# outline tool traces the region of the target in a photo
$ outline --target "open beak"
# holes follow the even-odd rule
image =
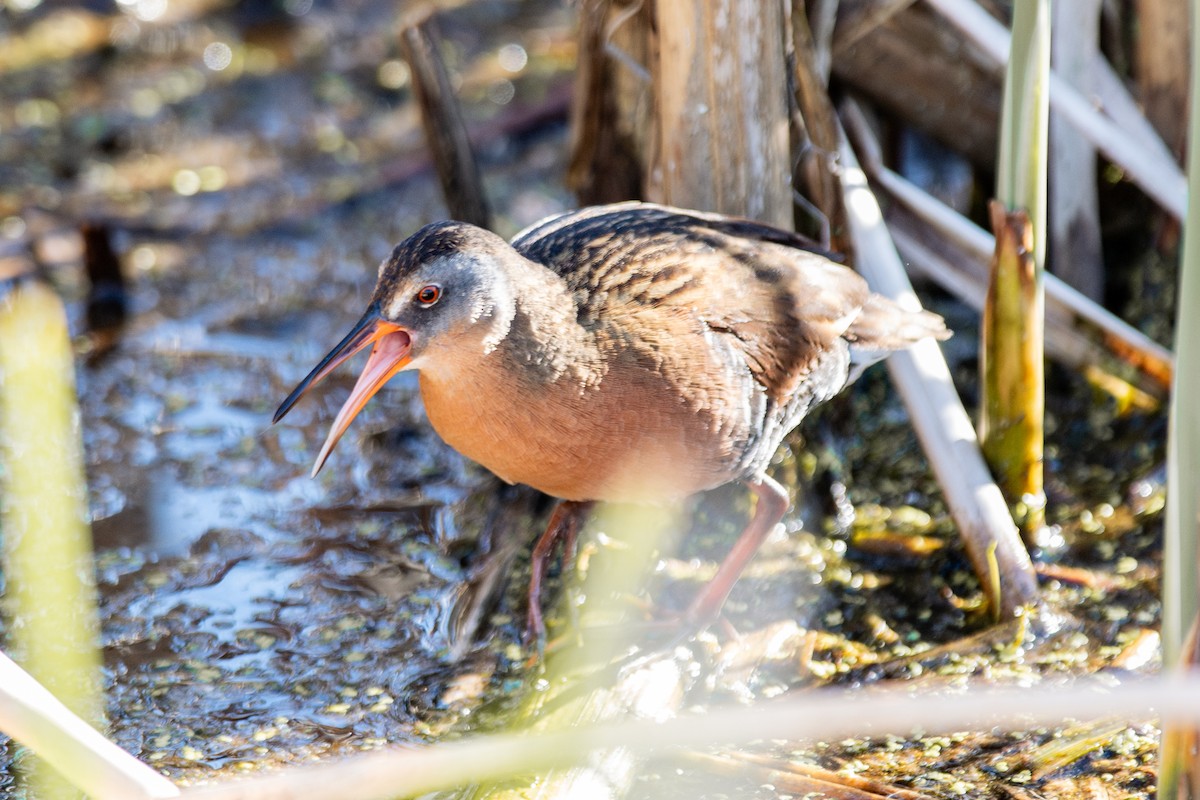
[[[356,324],[346,337],[324,357],[321,361],[297,386],[282,403],[274,415],[273,422],[277,422],[287,414],[298,400],[339,365],[369,345],[373,345],[369,358],[354,388],[335,419],[315,463],[311,474],[315,476],[321,469],[332,450],[355,417],[371,397],[394,375],[409,363],[411,355],[411,338],[407,330],[381,318],[377,307],[372,306]]]

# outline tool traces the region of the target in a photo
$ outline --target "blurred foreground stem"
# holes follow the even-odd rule
[[[96,603],[86,489],[82,464],[79,415],[75,396],[72,355],[63,308],[55,292],[40,283],[25,279],[0,299],[0,494],[5,586],[5,611],[10,621],[7,643],[18,661],[72,711],[95,725],[101,717]],[[59,776],[39,762],[29,773],[29,796],[47,798],[79,796]]]
[[[1176,368],[1173,375],[1168,440],[1168,479],[1163,561],[1163,662],[1166,669],[1196,669],[1200,659],[1196,625],[1200,624],[1200,591],[1197,574],[1200,562],[1200,415],[1196,412],[1200,405],[1200,202],[1195,201],[1200,195],[1200,122],[1200,36],[1192,35],[1191,56],[1190,118],[1188,136],[1188,194],[1190,199],[1183,236],[1183,249],[1179,281],[1175,344]],[[1164,729],[1160,758],[1159,798],[1200,798],[1200,766],[1197,762],[1200,736],[1196,727],[1168,727]],[[1192,0],[1190,4],[1193,32],[1200,18],[1200,0]]]
[[[641,593],[656,555],[680,523],[679,516],[664,508],[601,504],[587,528],[612,534],[582,538],[578,558],[583,576],[562,624],[551,627],[557,634],[548,649],[542,674],[506,725],[512,732],[544,733],[625,719],[637,714],[664,720],[675,715],[682,703],[685,677],[671,649],[635,657],[639,628],[630,604],[622,601]],[[516,800],[529,797],[581,797],[608,800],[624,796],[632,786],[638,752],[627,747],[597,751],[573,767],[541,774],[515,775],[501,781],[479,785],[454,797],[464,800]]]

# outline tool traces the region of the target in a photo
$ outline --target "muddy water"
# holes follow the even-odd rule
[[[95,221],[108,227],[127,276],[130,314],[111,351],[81,359],[79,382],[101,596],[110,732],[118,744],[181,780],[421,737],[475,699],[460,686],[452,703],[442,697],[450,675],[490,674],[496,664],[487,616],[473,607],[472,578],[510,526],[486,523],[503,507],[524,510],[523,537],[542,509],[534,500],[497,494],[494,479],[442,446],[423,420],[412,379],[398,378],[367,409],[316,481],[307,475],[326,428],[353,381],[353,366],[333,378],[278,426],[269,424],[275,406],[361,312],[379,260],[416,227],[446,215],[426,160],[396,40],[404,5],[388,2],[245,4],[178,0],[167,3],[44,3],[0,18],[0,49],[7,53],[0,89],[0,231],[13,242],[30,246],[67,299],[82,352],[89,353],[78,223]],[[440,23],[471,126],[512,127],[511,119],[544,107],[569,79],[563,68],[570,19],[557,3],[453,3]],[[504,234],[562,207],[563,127],[556,123],[510,138],[484,137],[484,169]],[[49,31],[59,35],[59,51],[38,46]],[[549,119],[561,119],[561,104],[551,100]]]
[[[397,380],[381,394],[317,480],[307,477],[316,448],[354,376],[349,368],[276,427],[269,420],[277,403],[351,320],[372,279],[371,266],[337,252],[349,239],[395,240],[402,224],[339,212],[301,235],[189,241],[187,280],[142,281],[134,290],[134,302],[148,307],[132,321],[118,349],[84,372],[81,388],[103,597],[114,733],[119,743],[165,768],[225,767],[410,737],[421,706],[438,698],[413,698],[413,684],[436,681],[451,648],[450,617],[477,548],[456,511],[471,493],[490,489],[490,479],[439,444],[420,415],[412,380]],[[410,186],[415,195],[435,196],[431,184]],[[432,207],[409,212],[415,220],[438,212]],[[156,246],[148,239],[129,242],[136,249]]]
[[[339,210],[297,232],[188,238],[178,271],[142,277],[132,291],[136,313],[117,349],[84,371],[81,385],[96,540],[100,555],[113,730],[117,742],[162,767],[190,774],[198,767],[239,768],[265,761],[301,759],[336,747],[367,747],[408,738],[434,712],[449,663],[476,644],[455,634],[454,617],[471,571],[491,545],[477,540],[479,521],[497,503],[494,480],[442,445],[424,421],[412,376],[395,379],[368,408],[316,480],[308,475],[317,448],[356,375],[352,366],[330,380],[279,425],[269,423],[277,403],[358,315],[375,277],[360,242],[387,249],[416,223],[441,214],[435,202],[419,205],[404,198],[436,198],[435,185],[422,178],[406,185],[403,198],[380,193],[358,204],[373,211]],[[531,143],[525,155],[555,169],[561,140]],[[155,253],[153,237],[131,237],[125,247]]]

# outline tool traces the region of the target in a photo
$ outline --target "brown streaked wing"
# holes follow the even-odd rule
[[[549,267],[561,275],[576,297],[580,322],[657,360],[671,372],[714,368],[711,359],[717,356],[702,338],[710,330],[726,341],[774,402],[785,405],[818,356],[835,346],[870,294],[862,277],[804,248],[806,239],[747,220],[635,203],[574,211],[538,224],[514,239],[514,246],[524,255]]]

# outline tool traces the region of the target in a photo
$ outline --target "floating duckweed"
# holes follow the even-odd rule
[[[336,628],[341,631],[359,630],[366,626],[367,620],[362,615],[348,615],[339,619],[336,624]]]
[[[1114,622],[1119,622],[1127,620],[1130,615],[1130,610],[1124,606],[1118,605],[1111,605],[1106,607],[1102,610],[1105,618],[1109,621]]]
[[[278,728],[274,726],[260,729],[254,732],[251,738],[255,741],[266,741],[277,736],[279,732]]]
[[[260,650],[266,650],[274,646],[278,640],[276,636],[261,631],[253,630],[238,631],[237,637],[238,641],[243,644],[254,647]]]
[[[925,531],[933,526],[933,518],[928,512],[909,505],[902,505],[892,510],[891,521],[899,526],[915,530]]]
[[[187,665],[189,670],[197,681],[201,683],[216,683],[222,680],[224,674],[220,669],[210,666],[191,662]]]

